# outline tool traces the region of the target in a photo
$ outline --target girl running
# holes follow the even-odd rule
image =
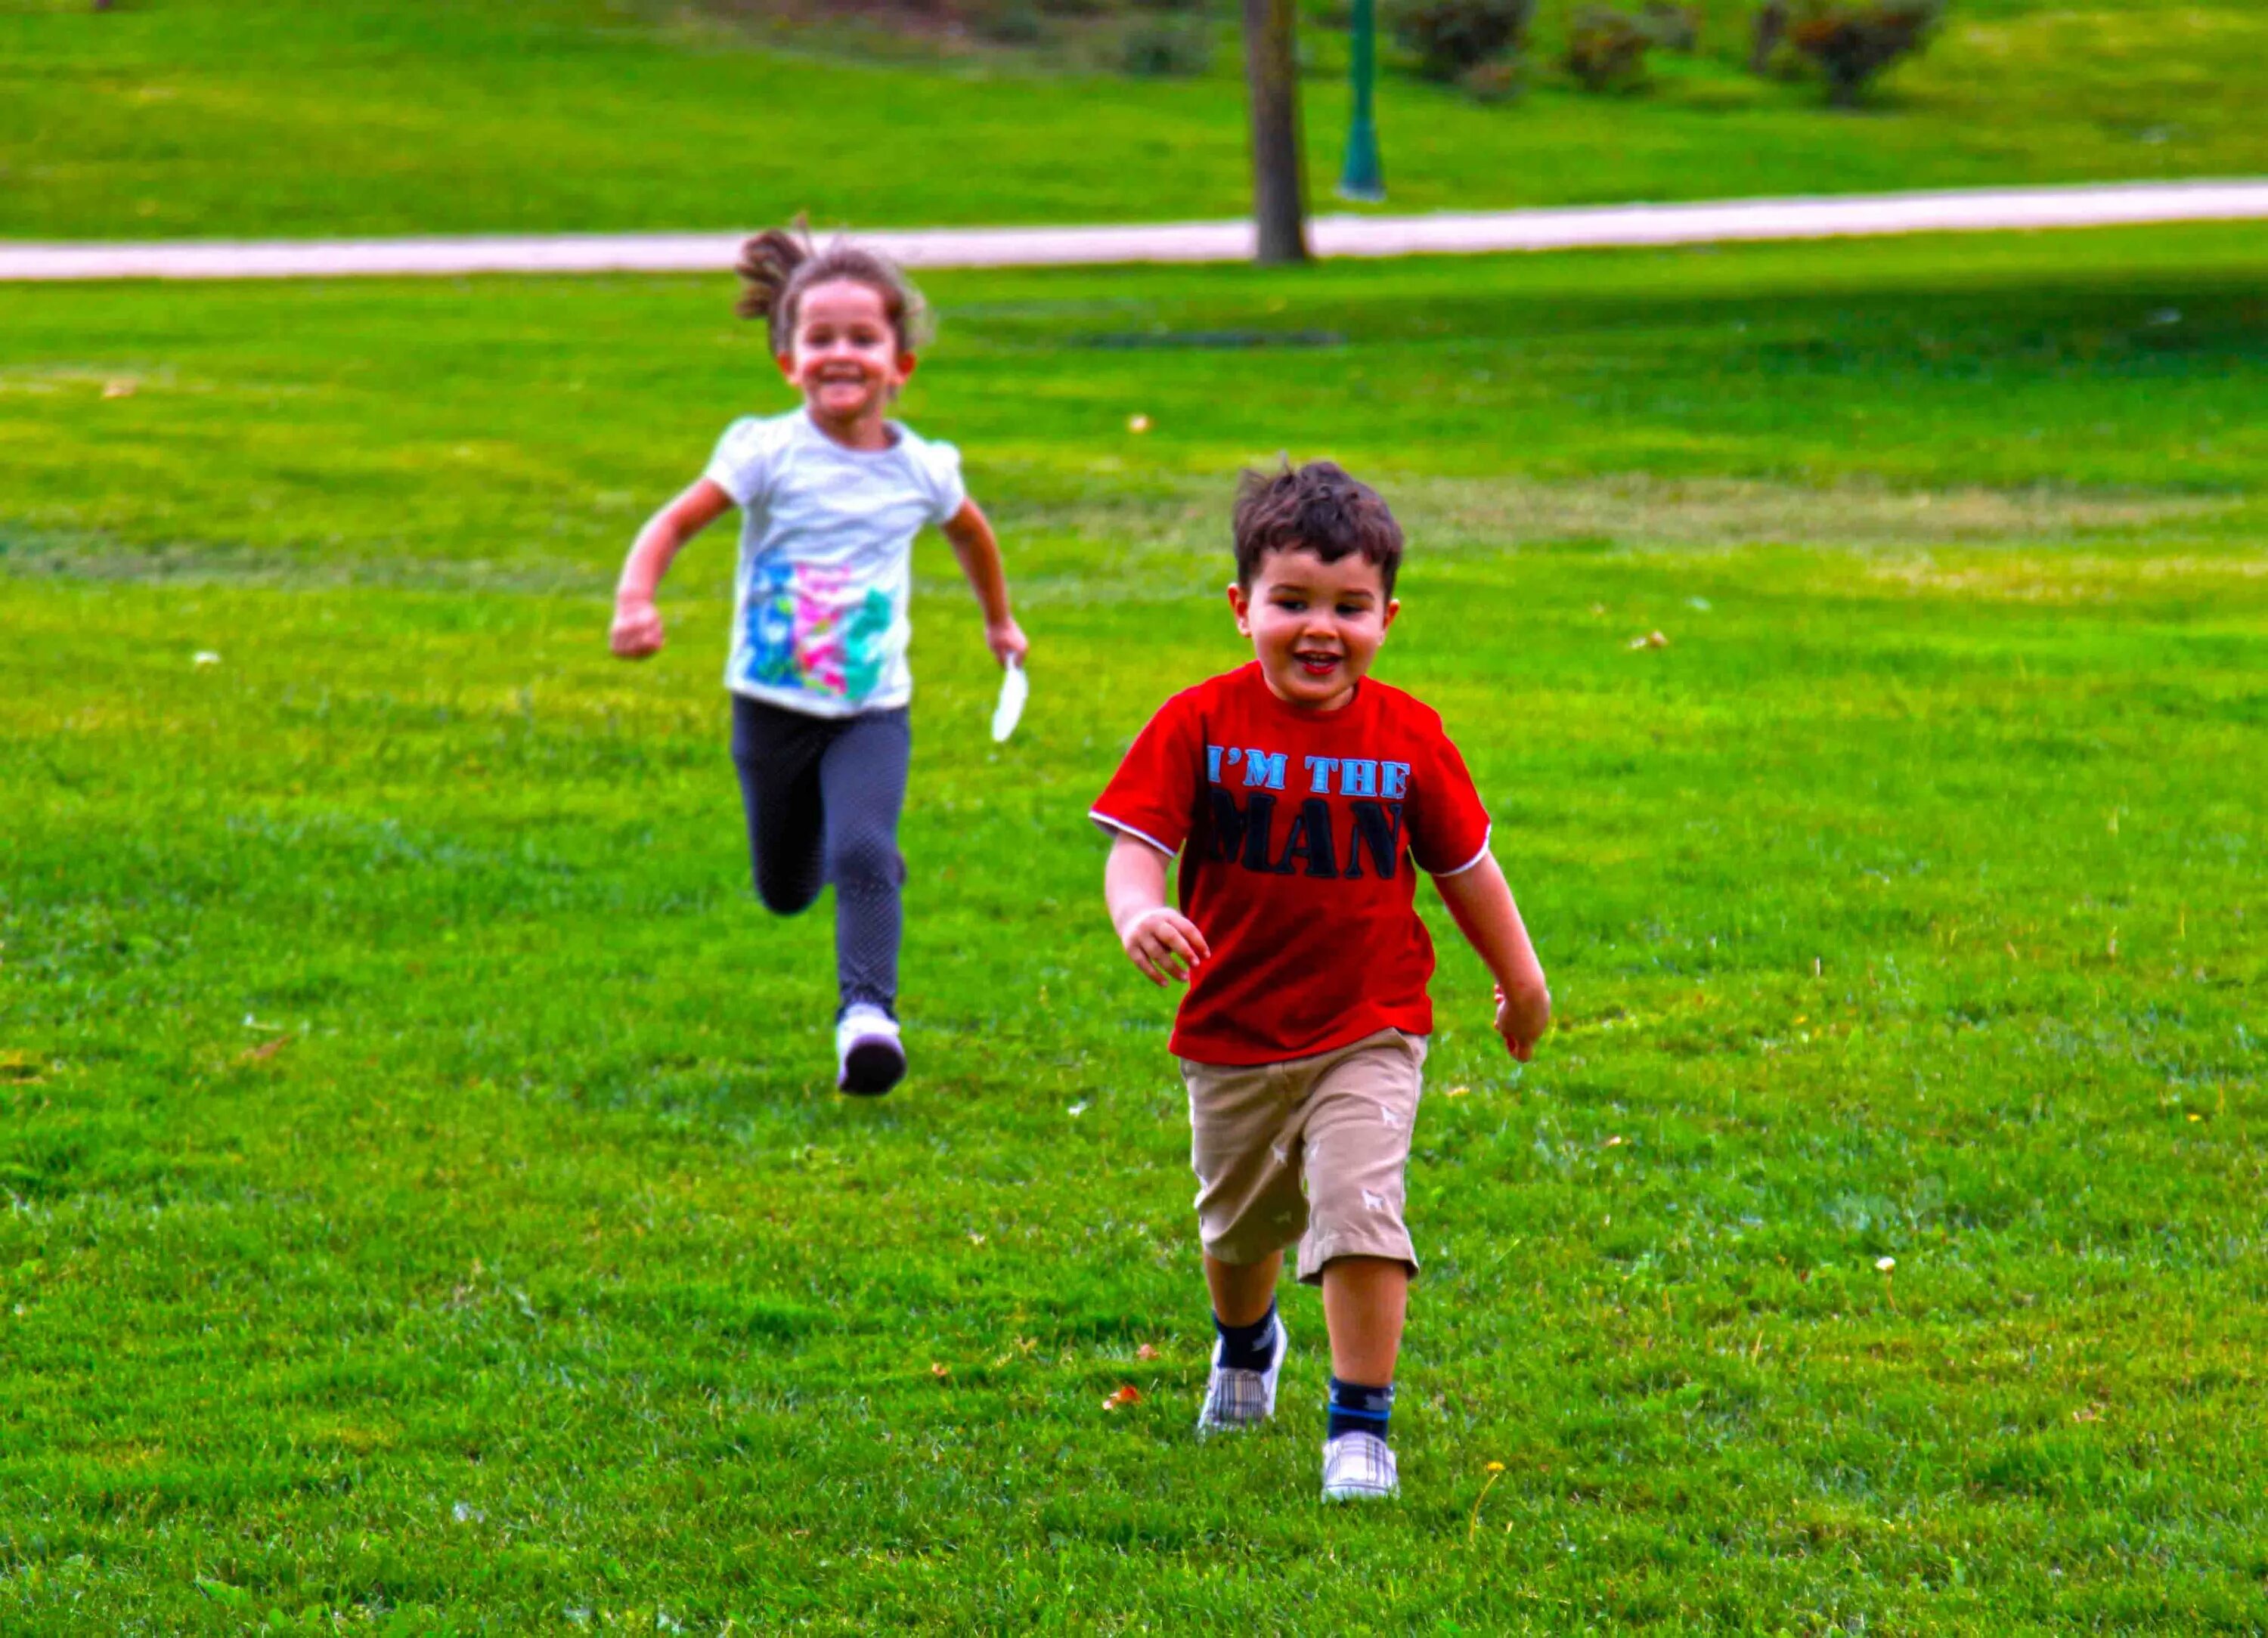
[[[758,895],[775,914],[798,914],[831,881],[836,889],[838,1088],[855,1094],[882,1094],[906,1073],[895,1007],[904,864],[895,840],[910,760],[909,644],[912,540],[924,524],[941,525],[983,612],[985,643],[1003,665],[1021,662],[1028,643],[1012,615],[997,538],[965,490],[954,447],[923,439],[886,413],[916,366],[924,312],[919,294],[887,259],[848,243],[816,251],[806,238],[774,229],[745,242],[735,269],[746,286],[736,312],[767,322],[771,352],[804,404],[788,414],[738,419],[724,433],[703,476],[656,514],[638,533],[619,578],[610,643],[616,656],[638,660],[660,650],[665,635],[654,593],[678,549],[732,506],[743,510],[733,635],[724,681],[733,695],[733,753],[742,790]]]

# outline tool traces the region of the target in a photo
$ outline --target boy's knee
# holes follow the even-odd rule
[[[1403,1190],[1398,1179],[1368,1178],[1318,1179],[1310,1174],[1309,1219],[1302,1245],[1300,1271],[1302,1279],[1317,1279],[1325,1264],[1345,1258],[1375,1258],[1416,1267],[1415,1247],[1405,1223]]]

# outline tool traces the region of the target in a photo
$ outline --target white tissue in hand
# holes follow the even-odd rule
[[[1002,685],[991,723],[991,738],[995,744],[1005,742],[1012,733],[1022,714],[1029,692],[1028,678],[1018,660],[1011,658],[1005,667]]]

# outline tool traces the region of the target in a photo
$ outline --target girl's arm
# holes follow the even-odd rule
[[[1484,854],[1477,863],[1454,875],[1435,878],[1435,885],[1463,934],[1494,974],[1497,996],[1496,1027],[1515,1059],[1527,1062],[1550,1020],[1550,1004],[1545,977],[1503,873],[1491,855]]]
[[[1211,953],[1200,929],[1167,903],[1165,890],[1169,857],[1146,842],[1122,832],[1116,834],[1106,869],[1106,900],[1112,922],[1130,960],[1160,987],[1171,981],[1187,981],[1192,968]]]
[[[983,613],[987,645],[1003,665],[1023,660],[1029,644],[1012,614],[998,544],[987,518],[973,500],[966,500],[957,513],[943,526]]]
[[[679,548],[735,503],[721,487],[705,477],[694,483],[655,514],[638,533],[618,579],[610,643],[614,654],[630,660],[646,657],[664,646],[664,624],[652,599],[660,582]]]

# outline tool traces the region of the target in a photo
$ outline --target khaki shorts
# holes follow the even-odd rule
[[[1251,1265],[1298,1241],[1297,1277],[1317,1283],[1326,1263],[1347,1256],[1375,1257],[1401,1261],[1414,1273],[1418,1264],[1403,1218],[1406,1168],[1428,1040],[1388,1029],[1322,1054],[1258,1066],[1226,1066],[1180,1061],[1189,1098],[1201,1238],[1205,1252],[1224,1263]]]

